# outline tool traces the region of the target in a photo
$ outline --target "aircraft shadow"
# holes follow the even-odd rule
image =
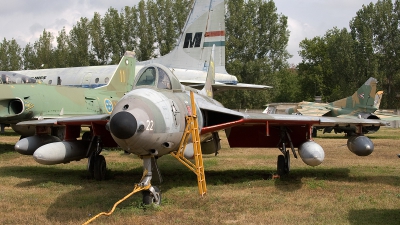
[[[314,139],[318,142],[318,140],[323,139],[339,140],[338,139],[346,140],[350,137],[340,134],[338,134],[334,136],[318,136]],[[368,138],[372,140],[377,139],[382,139],[382,137],[376,136],[367,136]]]
[[[399,224],[400,218],[400,209],[364,209],[362,210],[350,210],[348,216],[348,220],[350,224],[356,224],[356,225],[360,224],[367,225],[378,225],[382,224],[391,225],[391,224],[395,225]]]
[[[349,173],[351,171],[347,168],[336,168],[324,169],[320,168],[316,169],[312,168],[300,169],[292,169],[289,174],[283,176],[278,179],[275,179],[275,186],[278,190],[289,192],[301,189],[303,185],[302,178],[313,178],[317,180],[323,180],[336,181],[340,180],[347,181],[349,178]]]
[[[15,146],[11,144],[1,143],[0,144],[0,154],[5,154],[11,152],[15,152],[14,147]]]

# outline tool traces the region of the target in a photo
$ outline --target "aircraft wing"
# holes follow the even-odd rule
[[[103,147],[117,147],[117,145],[111,136],[110,132],[107,130],[106,125],[109,120],[110,116],[109,114],[98,114],[100,115],[77,116],[62,118],[53,119],[35,120],[19,122],[17,125],[20,126],[36,126],[36,131],[41,130],[40,127],[51,127],[64,126],[66,127],[65,131],[65,135],[64,139],[73,139],[78,138],[82,126],[89,126],[96,134],[96,135],[101,137],[102,141]],[[75,135],[78,134],[78,136]]]
[[[106,124],[110,116],[109,114],[98,114],[100,115],[81,116],[67,117],[63,118],[51,119],[37,120],[33,120],[20,122],[16,125],[27,126],[45,126],[66,125],[90,125],[93,123],[97,123]]]
[[[299,111],[301,114],[309,116],[322,116],[331,111],[332,110],[330,110],[326,108],[326,104],[322,103],[305,102],[301,102],[298,106],[297,111]]]
[[[214,92],[230,90],[267,90],[273,88],[272,86],[262,85],[250,84],[242,83],[238,83],[234,85],[230,84],[218,83],[214,83],[216,84],[212,84],[213,90]],[[193,80],[180,80],[181,84],[197,89],[202,89],[204,86],[204,82],[197,82]]]
[[[386,121],[396,121],[400,120],[400,116],[398,115],[396,115],[392,113],[385,112],[379,111],[375,111],[374,114],[379,117],[379,119]]]
[[[351,126],[349,125],[358,126],[385,126],[386,122],[375,120],[366,119],[350,118],[328,117],[296,115],[278,114],[249,113],[241,113],[237,112],[231,114],[235,115],[242,114],[242,117],[237,120],[212,126],[205,127],[202,129],[202,133],[206,133],[224,129],[233,127],[238,126],[252,126],[256,125],[269,126],[288,126],[286,125],[293,126]]]
[[[302,115],[313,116],[322,116],[330,111],[330,110],[325,109],[321,108],[304,108],[306,109],[302,108],[304,109],[297,109]]]
[[[238,117],[235,121],[231,121],[201,128],[201,132],[202,134],[225,129],[227,134],[228,140],[230,147],[269,148],[277,147],[281,143],[282,131],[290,137],[294,147],[299,147],[306,140],[311,139],[312,130],[312,126],[382,126],[386,125],[383,121],[376,120],[358,119],[354,118],[350,119],[333,117],[321,117],[297,115],[277,114],[247,113],[242,113],[242,117]],[[297,134],[309,134],[307,135],[299,135]]]
[[[384,123],[386,123],[390,121],[398,121],[400,120],[400,116],[395,115],[387,113],[374,113],[379,119],[380,120],[384,121]],[[360,118],[353,114],[352,115],[346,114],[342,114],[344,115],[340,115],[336,118],[347,118],[345,119]]]

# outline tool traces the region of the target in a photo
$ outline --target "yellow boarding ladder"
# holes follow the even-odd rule
[[[192,110],[192,115],[186,116],[186,125],[184,134],[181,140],[179,148],[177,152],[171,152],[170,154],[179,160],[183,164],[191,170],[197,175],[198,186],[200,195],[203,196],[205,195],[207,191],[204,171],[204,167],[202,155],[200,139],[198,123],[196,109],[193,92],[191,90],[190,94]],[[184,157],[184,152],[189,139],[190,135],[192,136],[193,148],[195,165],[191,161]]]

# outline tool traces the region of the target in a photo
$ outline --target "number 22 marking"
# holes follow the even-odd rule
[[[146,130],[151,130],[152,131],[153,130],[153,126],[154,124],[153,120],[147,120],[146,123],[147,121],[147,125]]]

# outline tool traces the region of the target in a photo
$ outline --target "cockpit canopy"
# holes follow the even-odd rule
[[[158,88],[159,89],[166,89],[171,90],[182,89],[181,84],[174,74],[173,74],[171,70],[164,66],[163,65],[154,63],[155,64],[150,64],[144,67],[137,73],[134,84],[134,87],[142,86],[146,85],[147,86],[154,86]]]

